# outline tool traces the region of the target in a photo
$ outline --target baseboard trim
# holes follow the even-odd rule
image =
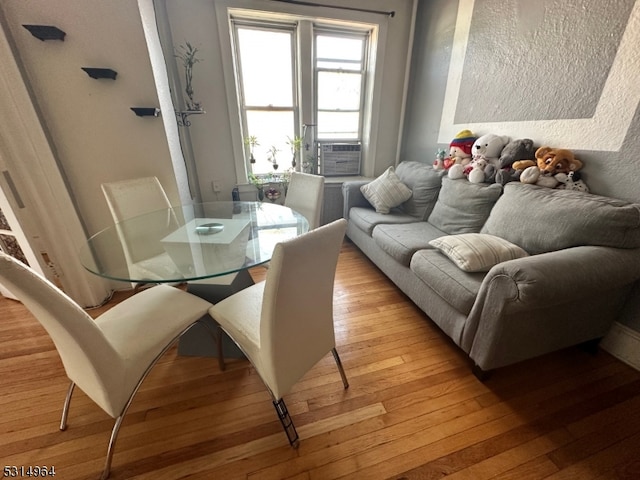
[[[620,360],[638,370],[640,370],[640,333],[626,326],[616,322],[599,345],[609,353]]]

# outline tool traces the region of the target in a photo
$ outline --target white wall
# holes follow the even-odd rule
[[[27,78],[45,127],[49,131],[53,146],[76,201],[79,212],[91,234],[113,223],[100,189],[101,183],[139,176],[155,175],[159,177],[170,198],[177,201],[178,195],[161,118],[137,117],[129,108],[133,106],[159,106],[137,3],[132,1],[68,0],[52,2],[44,0],[2,0],[0,7]],[[54,25],[66,32],[65,41],[40,41],[23,28],[22,24]],[[110,68],[118,72],[116,80],[94,80],[81,70],[82,66]]]

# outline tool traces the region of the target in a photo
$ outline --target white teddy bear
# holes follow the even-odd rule
[[[484,160],[485,165],[479,164],[479,168],[475,169],[470,169],[463,166],[453,165],[448,172],[448,176],[453,179],[462,178],[466,175],[469,175],[469,180],[473,183],[494,182],[496,174],[500,167],[500,155],[503,149],[510,139],[506,136],[500,136],[490,133],[481,136],[476,139],[472,147],[472,156],[473,160]],[[475,172],[473,176],[469,174]]]

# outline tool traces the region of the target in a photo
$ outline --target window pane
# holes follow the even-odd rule
[[[363,43],[364,39],[354,38],[348,38],[339,36],[317,35],[316,56],[318,61],[325,60],[333,60],[354,61],[361,62],[363,53]]]
[[[247,28],[238,28],[238,40],[245,105],[254,106],[293,106],[293,79],[291,40],[292,33],[288,32],[260,30]]]
[[[318,139],[359,139],[359,112],[318,112]]]
[[[361,98],[361,74],[340,72],[318,72],[318,108],[326,110],[359,110]]]
[[[246,114],[248,131],[247,135],[256,136],[259,144],[255,147],[253,152],[256,163],[249,166],[255,174],[274,172],[273,163],[269,161],[271,147],[275,146],[278,151],[276,157],[278,164],[278,168],[277,172],[281,171],[291,166],[292,157],[289,145],[286,144],[288,137],[294,138],[294,116],[293,111],[280,111],[276,112],[254,111],[248,110]]]

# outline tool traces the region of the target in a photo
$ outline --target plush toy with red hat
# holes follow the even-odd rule
[[[463,130],[457,134],[450,144],[449,155],[443,159],[436,158],[434,165],[434,169],[439,170],[447,170],[452,166],[458,164],[464,166],[468,165],[471,161],[472,157],[472,147],[477,137],[469,130]]]

